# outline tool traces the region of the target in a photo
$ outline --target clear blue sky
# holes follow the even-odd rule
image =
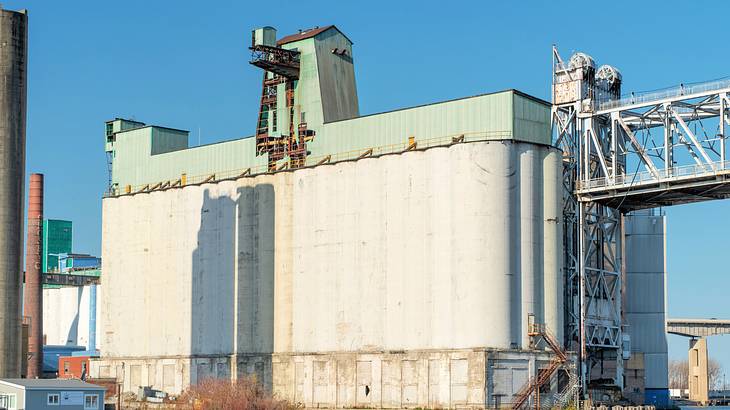
[[[362,114],[511,88],[549,100],[551,45],[556,43],[564,56],[577,49],[591,54],[599,64],[609,63],[622,69],[626,91],[639,91],[730,75],[730,61],[725,44],[716,40],[726,36],[730,3],[721,1],[691,3],[675,1],[594,3],[588,2],[502,2],[296,1],[122,1],[3,1],[4,8],[30,10],[27,171],[46,173],[46,216],[74,220],[75,251],[101,253],[101,196],[107,181],[107,167],[103,147],[103,121],[119,116],[193,131],[192,143],[197,143],[197,131],[200,127],[203,143],[252,134],[260,92],[260,72],[247,64],[251,28],[272,24],[282,35],[313,26],[335,24],[352,39]],[[730,232],[730,200],[668,209],[668,298],[671,317],[730,317],[728,253]],[[710,354],[720,360],[730,375],[730,336],[710,338]],[[671,337],[670,357],[685,358],[686,339]]]

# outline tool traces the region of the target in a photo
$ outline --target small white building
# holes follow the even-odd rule
[[[0,410],[26,410],[57,409],[60,405],[65,410],[102,410],[104,406],[104,398],[105,388],[78,380],[72,379],[0,379]]]

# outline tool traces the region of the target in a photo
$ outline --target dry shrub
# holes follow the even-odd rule
[[[195,409],[208,410],[285,410],[296,409],[297,407],[284,400],[278,400],[266,391],[261,384],[257,382],[255,378],[243,378],[235,381],[220,379],[206,379],[191,387],[177,400],[192,403]]]

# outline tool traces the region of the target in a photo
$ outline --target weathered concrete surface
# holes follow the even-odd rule
[[[491,408],[510,403],[514,396],[535,373],[537,369],[547,367],[552,355],[546,352],[506,350],[500,351],[481,349],[456,349],[452,350],[418,350],[402,352],[343,352],[300,354],[273,354],[273,390],[276,395],[307,407],[319,408]],[[557,383],[547,386],[550,391],[544,397],[551,397],[558,389]]]
[[[20,378],[21,368],[21,300],[23,236],[23,216],[25,156],[26,104],[27,82],[27,13],[0,9],[0,78],[3,82],[0,88],[0,378]]]
[[[536,370],[547,367],[552,357],[551,353],[542,351],[472,349],[455,349],[451,350],[420,350],[401,352],[350,352],[282,353],[237,356],[235,360],[229,357],[204,357],[188,358],[174,357],[122,358],[92,362],[92,374],[101,377],[115,377],[122,382],[125,391],[135,391],[138,386],[147,386],[173,393],[179,392],[195,380],[207,378],[230,378],[254,376],[277,396],[310,408],[453,408],[457,407],[480,408],[494,408],[508,404],[529,379],[535,376]],[[543,393],[543,400],[547,401],[562,388],[556,377]],[[238,369],[234,374],[230,370],[234,365]]]
[[[561,233],[556,222],[560,211],[559,152],[547,147],[511,141],[494,141],[461,144],[211,184],[103,200],[103,264],[105,289],[101,306],[103,358],[91,370],[149,363],[158,379],[162,361],[174,361],[181,388],[199,379],[203,373],[237,375],[250,366],[230,357],[262,357],[275,352],[275,360],[331,352],[405,352],[527,348],[527,317],[531,314],[558,332],[562,321]],[[264,373],[274,365],[262,358]],[[199,363],[213,358],[215,363]]]
[[[708,354],[706,338],[700,338],[689,340],[689,359],[688,363],[689,367],[689,400],[699,403],[701,405],[706,405],[709,400]]]

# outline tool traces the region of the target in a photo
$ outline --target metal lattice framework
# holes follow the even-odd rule
[[[606,357],[601,351],[611,350],[609,357],[616,358],[621,344],[620,278],[621,266],[621,216],[619,211],[596,202],[581,202],[575,192],[581,181],[600,176],[599,157],[585,144],[604,134],[602,129],[597,130],[591,118],[584,118],[586,98],[600,93],[593,87],[595,71],[591,66],[575,65],[571,67],[563,62],[555,50],[554,78],[553,83],[555,103],[552,110],[553,132],[557,146],[563,150],[564,224],[564,238],[566,286],[566,346],[580,351],[582,380],[586,382],[588,370]],[[561,98],[566,102],[560,103]]]
[[[728,183],[730,164],[727,159],[727,130],[730,124],[728,116],[730,101],[730,79],[679,87],[656,93],[600,104],[595,111],[578,117],[589,117],[589,134],[601,136],[590,140],[592,151],[597,156],[599,167],[590,178],[581,179],[577,192],[580,201],[594,201],[626,211],[730,197],[730,187]],[[627,164],[626,168],[616,164]],[[596,123],[606,124],[596,127]]]
[[[592,58],[576,52],[567,64],[553,48],[553,93],[552,126],[555,144],[563,150],[564,220],[564,236],[566,287],[566,345],[580,351],[581,371],[584,390],[591,379],[590,370],[607,357],[615,362],[616,374],[614,380],[618,385],[622,356],[621,283],[622,261],[622,214],[633,210],[730,197],[730,163],[726,158],[727,129],[730,124],[730,79],[675,87],[659,91],[620,97],[621,75],[614,67],[604,66],[596,70]]]

